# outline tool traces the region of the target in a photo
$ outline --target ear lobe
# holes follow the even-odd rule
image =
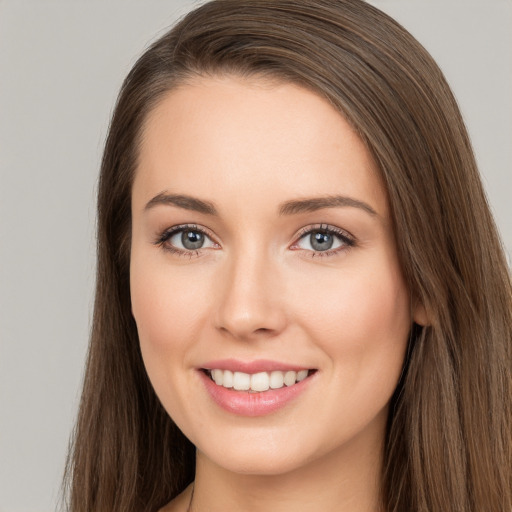
[[[414,307],[413,314],[413,319],[414,323],[424,327],[430,324],[426,309],[423,304],[419,301],[417,301]]]

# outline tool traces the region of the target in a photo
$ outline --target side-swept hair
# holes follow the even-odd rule
[[[165,93],[193,77],[223,74],[270,77],[299,84],[326,98],[353,126],[373,156],[387,188],[401,266],[412,297],[425,305],[430,325],[413,328],[405,372],[391,403],[382,480],[382,501],[385,512],[510,512],[512,508],[512,384],[511,380],[512,292],[510,275],[477,170],[470,142],[455,100],[439,68],[421,45],[395,21],[362,0],[215,0],[192,11],[141,56],[123,83],[110,127],[101,168],[98,203],[97,285],[93,324],[82,398],[76,430],[68,461],[67,486],[70,511],[154,511],[176,496],[194,477],[194,448],[177,428],[157,400],[144,368],[130,305],[129,274],[131,223],[131,190],[144,121]]]

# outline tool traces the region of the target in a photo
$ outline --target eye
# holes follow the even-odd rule
[[[355,246],[355,241],[353,237],[344,231],[333,226],[321,225],[317,227],[308,227],[301,231],[297,242],[293,244],[292,249],[300,249],[313,252],[313,256],[321,256],[333,254],[351,247]]]
[[[218,244],[200,227],[193,225],[181,225],[170,228],[159,236],[155,243],[162,246],[167,250],[177,253],[185,254],[198,251],[207,248],[219,248]]]
[[[174,246],[181,249],[190,250],[196,250],[204,247],[205,242],[211,242],[205,234],[197,230],[186,229],[177,232],[169,237],[168,241]]]

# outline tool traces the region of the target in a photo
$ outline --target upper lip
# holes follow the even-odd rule
[[[253,374],[261,372],[280,371],[292,371],[309,370],[313,368],[297,364],[261,359],[250,361],[245,361],[234,359],[223,359],[221,360],[209,361],[200,366],[201,369],[210,370],[214,369],[227,370],[234,372],[241,372],[249,374]]]

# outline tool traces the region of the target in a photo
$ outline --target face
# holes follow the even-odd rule
[[[389,401],[400,376],[411,323],[410,299],[399,268],[385,190],[369,153],[344,118],[319,96],[296,85],[230,77],[200,79],[169,92],[147,118],[132,199],[131,296],[144,362],[153,387],[168,413],[206,459],[228,470],[254,474],[275,474],[295,470],[321,460],[382,445]]]

